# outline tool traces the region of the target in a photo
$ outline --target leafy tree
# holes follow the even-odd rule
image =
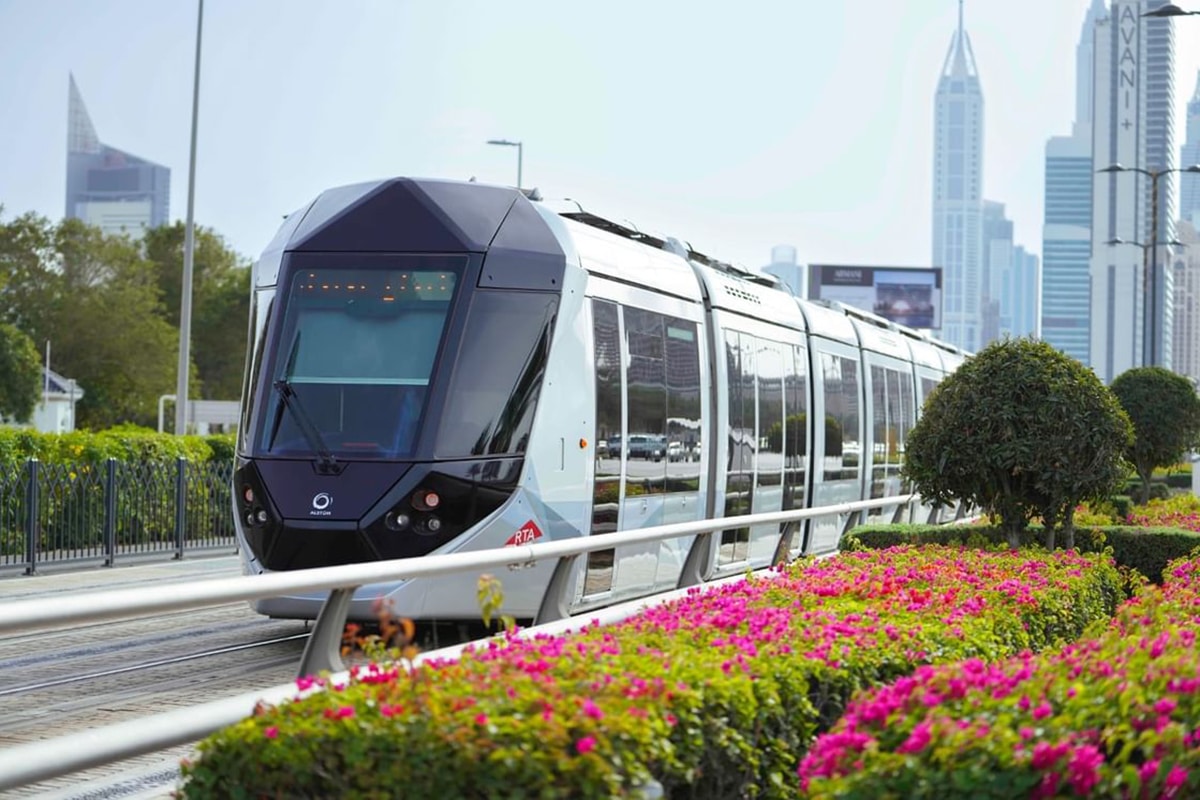
[[[210,229],[196,226],[193,256],[193,295],[190,355],[196,367],[198,383],[190,386],[189,394],[207,399],[237,399],[240,395],[246,351],[251,287],[249,261],[230,249],[221,237]],[[185,225],[181,222],[147,231],[143,242],[146,258],[154,265],[156,281],[161,291],[166,320],[177,330],[180,322]]]
[[[76,408],[80,427],[104,427],[123,422],[152,425],[156,417],[158,397],[174,389],[178,341],[176,332],[165,320],[153,268],[142,256],[138,245],[123,237],[105,236],[100,230],[72,218],[57,224],[36,215],[28,214],[0,227],[0,319],[16,324],[37,342],[51,340],[55,369],[78,380],[85,393]]]
[[[962,500],[998,517],[1013,547],[1030,520],[1040,514],[1046,527],[1049,547],[1053,547],[1055,531],[1061,526],[1068,547],[1073,546],[1073,511],[1081,501],[1102,497],[1117,487],[1128,471],[1122,456],[1132,441],[1132,425],[1114,396],[1088,368],[1045,343],[1027,339],[1006,339],[989,345],[940,383],[927,399],[922,416],[909,435],[902,473],[925,499],[945,505]]]
[[[23,423],[28,422],[39,399],[42,375],[41,360],[32,339],[14,326],[6,323],[0,323],[0,416]]]
[[[1161,367],[1151,366],[1131,369],[1118,376],[1111,384],[1111,389],[1132,421],[1135,439],[1126,452],[1126,457],[1134,466],[1142,482],[1137,502],[1144,505],[1149,499],[1152,473],[1155,468],[1178,463],[1189,449],[1200,446],[1200,396],[1188,379]]]

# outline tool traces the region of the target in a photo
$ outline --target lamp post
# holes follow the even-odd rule
[[[1098,173],[1113,173],[1134,172],[1148,177],[1151,182],[1151,214],[1149,243],[1142,245],[1144,253],[1143,264],[1143,283],[1145,296],[1143,316],[1143,366],[1158,366],[1159,356],[1157,344],[1159,325],[1157,304],[1158,236],[1158,213],[1159,201],[1158,182],[1160,177],[1172,173],[1187,173],[1200,174],[1200,165],[1192,165],[1187,167],[1150,170],[1138,167],[1126,167],[1118,163],[1098,170]],[[1137,243],[1114,238],[1109,244]]]
[[[518,155],[517,174],[517,181],[516,188],[520,189],[522,185],[522,174],[523,144],[519,141],[512,141],[504,139],[490,139],[487,144],[492,145],[516,147]]]
[[[181,294],[179,345],[176,397],[175,435],[186,434],[190,339],[194,253],[194,194],[201,51],[201,41],[203,10],[203,0],[198,0],[198,9],[191,130],[187,201]]]

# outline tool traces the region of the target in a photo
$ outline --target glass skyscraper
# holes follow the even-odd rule
[[[69,80],[66,217],[80,219],[110,234],[126,234],[139,239],[144,229],[161,225],[168,221],[170,172],[167,168],[100,142],[76,84],[72,75]]]
[[[1093,173],[1090,326],[1090,365],[1106,384],[1130,368],[1152,362],[1168,369],[1172,367],[1173,323],[1173,269],[1169,268],[1170,253],[1164,243],[1173,238],[1176,176],[1168,172],[1158,180],[1158,198],[1152,198],[1150,178],[1137,172]],[[1174,97],[1174,28],[1169,18],[1146,18],[1141,15],[1164,4],[1164,0],[1113,0],[1109,16],[1095,24],[1094,111],[1092,137],[1094,170],[1116,164],[1151,171],[1173,167]],[[1145,248],[1151,240],[1152,199],[1157,200],[1159,254],[1150,258]],[[1143,334],[1147,305],[1151,306],[1157,334],[1148,348]],[[1147,303],[1146,269],[1156,261],[1152,303]],[[1109,245],[1113,239],[1125,240],[1126,244]]]
[[[1186,134],[1184,143],[1181,148],[1181,157],[1179,166],[1183,168],[1200,164],[1200,74],[1197,74],[1197,81],[1193,96],[1187,106]],[[1181,174],[1181,189],[1180,218],[1189,222],[1195,228],[1200,228],[1200,175],[1190,174]]]
[[[1054,347],[1086,364],[1090,364],[1090,283],[1089,268],[1092,249],[1091,227],[1093,176],[1092,147],[1093,88],[1095,24],[1108,14],[1104,0],[1093,0],[1084,20],[1076,52],[1076,113],[1071,136],[1052,137],[1047,143],[1045,159],[1043,236],[1041,282],[1041,337]]]
[[[980,349],[984,325],[984,284],[982,243],[983,151],[984,107],[983,96],[971,45],[963,24],[963,8],[960,0],[958,26],[945,60],[935,96],[935,135],[933,184],[932,265],[943,269],[944,286],[942,339],[973,352]]]

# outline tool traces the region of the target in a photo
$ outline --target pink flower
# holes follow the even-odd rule
[[[576,742],[576,748],[579,754],[583,755],[591,751],[595,748],[597,741],[594,736],[586,736]]]
[[[274,739],[278,737],[279,733],[279,728],[275,726],[271,726],[264,729],[263,733],[266,738],[270,739]]]
[[[591,718],[599,720],[604,716],[603,712],[595,704],[591,699],[585,699],[583,703],[582,708],[584,715]]]
[[[925,748],[931,740],[931,723],[928,721],[923,721],[916,726],[908,738],[897,748],[896,752],[901,754],[918,752]]]
[[[475,716],[474,720],[475,724],[482,727],[488,725],[488,717],[486,713],[480,713]]]
[[[1032,715],[1035,720],[1040,720],[1052,715],[1053,710],[1049,703],[1044,701],[1033,710]]]

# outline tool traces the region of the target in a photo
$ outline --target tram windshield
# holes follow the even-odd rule
[[[412,453],[436,357],[465,258],[430,257],[405,258],[406,270],[390,260],[386,267],[306,268],[294,272],[284,300],[284,315],[273,356],[256,450],[258,455],[317,456],[320,460],[403,457]]]

